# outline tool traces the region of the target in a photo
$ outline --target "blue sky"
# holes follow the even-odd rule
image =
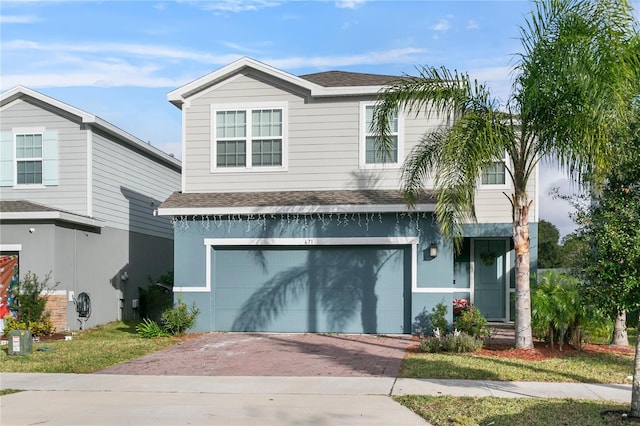
[[[417,65],[441,65],[467,72],[473,77],[489,84],[495,96],[505,98],[509,94],[511,70],[520,48],[519,30],[532,6],[528,1],[375,1],[368,0],[307,1],[252,0],[220,1],[61,1],[3,0],[0,4],[0,89],[4,91],[16,85],[23,85],[96,115],[166,151],[180,156],[181,116],[179,110],[165,100],[168,92],[244,56],[248,56],[296,75],[334,69],[350,71],[397,75],[414,72]],[[561,202],[545,196],[551,187],[559,186],[565,191],[572,190],[559,172],[546,167],[541,179],[541,215],[560,227],[563,234],[570,230],[571,223]]]

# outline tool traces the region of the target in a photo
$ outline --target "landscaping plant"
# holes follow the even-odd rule
[[[162,315],[161,322],[164,329],[172,335],[177,335],[182,334],[187,330],[193,327],[196,323],[196,319],[200,312],[200,310],[196,306],[194,301],[191,306],[186,305],[182,300],[178,299],[178,301],[174,307],[164,311]]]
[[[419,337],[427,336],[440,335],[446,334],[449,329],[449,323],[447,319],[447,308],[444,303],[440,302],[428,313],[425,307],[422,312],[415,317],[415,320],[412,326],[413,334]]]
[[[475,306],[464,304],[464,308],[460,308],[456,313],[456,306],[454,301],[454,321],[453,326],[455,330],[468,334],[469,336],[476,337],[481,339],[489,335],[489,330],[487,326],[487,320]]]
[[[56,288],[59,283],[48,285],[51,278],[51,271],[46,275],[44,280],[40,280],[38,276],[30,271],[28,271],[19,283],[15,297],[9,306],[9,310],[16,313],[16,318],[9,318],[5,320],[5,333],[12,330],[21,329],[30,330],[34,336],[40,336],[53,333],[55,329],[50,319],[50,313],[45,310],[47,298],[43,295]]]

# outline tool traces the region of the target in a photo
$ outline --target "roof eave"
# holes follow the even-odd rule
[[[435,210],[435,204],[430,203],[416,204],[413,208],[409,209],[406,204],[378,204],[324,205],[273,206],[216,207],[179,207],[175,208],[167,207],[158,207],[157,214],[161,216],[188,216],[192,215],[203,216],[213,215],[214,216],[227,215],[286,214],[333,214],[388,213],[431,212]]]
[[[107,225],[104,221],[92,218],[80,216],[58,211],[42,211],[40,212],[0,212],[0,221],[17,220],[54,220],[89,226],[99,228],[103,228]]]

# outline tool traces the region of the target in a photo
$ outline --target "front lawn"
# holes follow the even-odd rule
[[[411,353],[404,360],[399,377],[411,378],[458,379],[512,381],[567,382],[592,383],[625,383],[625,379],[633,373],[633,353],[608,353],[574,352],[557,358],[553,357],[540,360],[530,360],[513,357],[484,355],[480,354],[455,354],[441,353],[437,354]]]
[[[394,399],[423,417],[434,426],[482,425],[501,426],[539,426],[562,425],[599,426],[630,425],[621,419],[619,414],[604,414],[608,411],[629,411],[629,405],[600,401],[573,400],[565,399],[504,398],[486,397],[482,398],[441,396],[411,396],[394,397]]]
[[[25,356],[13,355],[9,356],[7,346],[3,346],[0,350],[0,371],[5,372],[77,373],[92,373],[107,367],[136,358],[180,342],[181,338],[171,337],[152,339],[145,339],[137,336],[134,323],[114,322],[82,331],[70,341],[60,340],[48,340],[33,344],[33,353]]]

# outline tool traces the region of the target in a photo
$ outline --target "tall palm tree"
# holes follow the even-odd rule
[[[436,115],[454,121],[451,125],[426,134],[404,162],[401,185],[410,206],[429,177],[433,178],[437,199],[435,211],[443,236],[454,239],[459,247],[463,224],[475,221],[474,200],[476,186],[482,174],[506,156],[503,165],[514,190],[508,196],[512,205],[516,279],[516,348],[533,348],[531,325],[529,212],[533,201],[527,195],[527,186],[539,161],[545,157],[556,160],[565,171],[580,182],[587,176],[596,176],[607,168],[612,149],[611,136],[613,129],[622,125],[631,98],[635,63],[631,61],[630,40],[639,37],[630,6],[623,0],[539,0],[521,30],[522,53],[518,55],[513,71],[515,80],[509,100],[503,105],[492,98],[486,86],[470,79],[469,75],[445,68],[425,67],[419,69],[419,75],[400,78],[380,92],[374,112],[373,129],[379,136],[379,147],[385,154],[391,151],[389,118],[394,111],[401,110],[408,114]]]

